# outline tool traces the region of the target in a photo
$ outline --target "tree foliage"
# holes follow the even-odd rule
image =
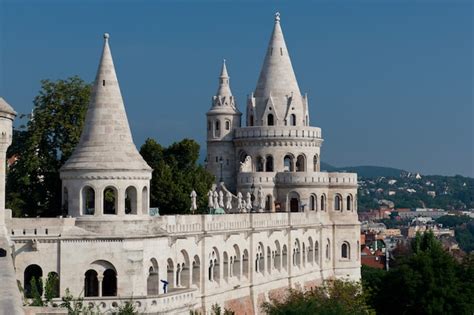
[[[197,163],[199,156],[199,144],[193,140],[187,139],[174,143],[166,148],[162,146],[153,139],[147,139],[140,149],[140,153],[148,164],[153,168],[153,173],[150,188],[150,199],[151,207],[160,207],[160,214],[174,214],[188,212],[191,206],[190,193],[194,189],[198,195],[197,202],[199,211],[204,212],[207,204],[206,195],[214,180],[213,176]]]
[[[373,278],[367,277],[367,273],[363,273],[363,283],[371,285],[373,295],[372,300],[375,305],[378,314],[472,314],[474,310],[474,303],[471,298],[474,294],[474,267],[472,255],[466,258],[463,263],[459,263],[447,252],[442,248],[441,244],[434,236],[432,232],[428,232],[422,235],[418,234],[411,244],[410,252],[398,261],[396,267],[384,274],[369,274]]]
[[[277,299],[271,298],[269,302],[263,303],[262,308],[268,315],[297,315],[304,314],[327,315],[345,315],[343,314],[359,315],[376,314],[367,304],[367,297],[359,283],[339,280],[327,281],[323,286],[314,288],[308,291],[295,290],[291,289],[287,297],[281,301]]]
[[[25,129],[15,131],[12,145],[7,156],[18,155],[18,160],[9,170],[7,178],[7,206],[13,210],[15,216],[27,215],[32,216],[55,216],[61,213],[61,182],[59,176],[59,169],[72,153],[80,137],[90,96],[90,86],[78,77],[72,77],[65,80],[52,81],[44,79],[41,83],[41,89],[35,98],[33,111]]]

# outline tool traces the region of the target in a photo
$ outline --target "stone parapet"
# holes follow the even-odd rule
[[[343,173],[309,172],[281,172],[276,174],[275,181],[276,184],[291,185],[300,185],[323,186],[334,187],[338,186],[357,187],[357,173]]]
[[[293,140],[297,139],[302,140],[315,140],[322,141],[321,128],[317,127],[305,126],[257,126],[253,127],[247,127],[239,128],[235,130],[234,139],[238,141],[239,140],[257,139],[260,138],[278,140]]]

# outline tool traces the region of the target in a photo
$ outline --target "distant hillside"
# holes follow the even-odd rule
[[[373,166],[358,166],[336,167],[331,165],[323,162],[321,162],[321,169],[325,171],[336,172],[353,172],[357,173],[359,177],[369,178],[382,177],[400,177],[400,175],[408,173],[407,171],[399,169],[389,167]]]

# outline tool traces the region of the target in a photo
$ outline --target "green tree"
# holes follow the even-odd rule
[[[194,188],[198,196],[197,202],[199,212],[204,212],[207,204],[206,198],[207,192],[211,187],[214,180],[213,176],[197,163],[199,155],[199,144],[193,140],[187,139],[174,143],[167,148],[165,148],[152,139],[147,139],[140,149],[140,153],[148,164],[153,168],[153,173],[150,185],[150,197],[151,207],[160,207],[160,214],[173,214],[189,212],[191,203],[189,195]]]
[[[41,89],[35,98],[33,112],[27,124],[26,129],[15,132],[12,147],[8,154],[17,154],[19,159],[9,170],[7,177],[7,206],[11,208],[16,216],[28,215],[55,216],[61,213],[61,182],[59,176],[59,169],[72,153],[80,137],[90,96],[90,86],[78,77],[72,77],[65,80],[52,81],[48,80],[41,81]]]
[[[350,315],[359,315],[376,314],[367,303],[367,295],[364,293],[360,284],[355,282],[338,280],[325,282],[323,286],[314,288],[308,291],[295,290],[290,289],[288,296],[284,300],[279,300],[271,298],[269,302],[262,303],[262,308],[268,315],[300,315],[304,314],[325,315]]]
[[[32,302],[29,304],[32,306],[43,306],[44,304],[42,298],[42,289],[43,285],[42,278],[38,278],[32,277],[30,281],[30,291],[27,296],[28,297],[32,299]]]
[[[439,241],[435,239],[432,231],[418,236],[411,242],[411,253],[401,259],[396,268],[391,269],[383,279],[383,283],[375,299],[377,312],[381,314],[472,314],[474,307],[472,299],[474,295],[472,284],[474,280],[471,266],[464,267],[455,261],[453,257],[443,249]]]
[[[45,283],[44,293],[44,297],[46,301],[46,303],[50,303],[51,302],[53,298],[59,297],[59,278],[57,274],[52,272],[50,273],[49,273]]]

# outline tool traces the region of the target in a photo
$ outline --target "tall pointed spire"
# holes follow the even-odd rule
[[[235,100],[233,96],[230,88],[230,84],[229,77],[226,64],[226,60],[224,58],[222,65],[221,71],[219,77],[219,84],[216,95],[213,96],[211,108],[209,112],[215,112],[215,111],[231,113],[231,114],[235,113],[239,113],[236,107]]]
[[[268,97],[271,91],[273,96],[279,96],[290,95],[292,91],[295,95],[301,95],[291,61],[284,38],[280,22],[280,15],[277,11],[275,15],[274,26],[263,65],[255,92],[255,97]]]
[[[226,61],[224,58],[223,61],[221,72],[219,79],[219,85],[216,96],[232,96],[232,93],[231,93],[229,80],[230,78],[228,74],[226,65]]]
[[[257,115],[263,114],[263,109],[270,94],[275,102],[275,106],[281,117],[285,117],[285,115],[288,111],[289,98],[293,107],[300,107],[301,99],[301,95],[300,91],[283,34],[280,22],[280,15],[277,11],[274,18],[274,26],[255,91],[254,96],[256,99]]]
[[[115,69],[109,44],[109,34],[105,33],[103,50],[95,81],[92,88],[91,97],[85,120],[84,126],[79,143],[71,156],[61,170],[76,169],[96,169],[145,170],[150,169],[139,153],[134,145]]]

